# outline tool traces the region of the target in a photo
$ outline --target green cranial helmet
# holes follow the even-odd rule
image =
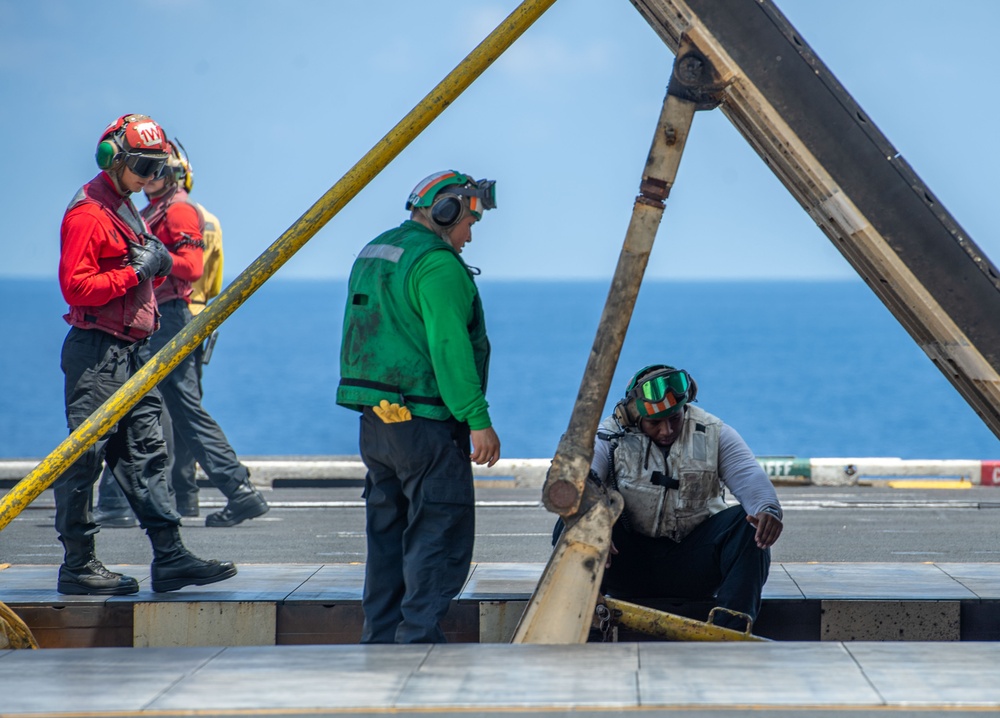
[[[478,220],[482,218],[483,211],[496,208],[495,180],[474,180],[468,175],[451,170],[434,173],[420,181],[409,195],[405,209],[429,208],[436,223],[443,226],[449,226],[458,220],[461,215],[461,203],[449,202],[441,203],[446,197],[463,198],[470,213]]]
[[[637,372],[630,381],[624,398],[619,405],[624,411],[628,424],[633,425],[643,418],[654,419],[665,418],[677,412],[687,403],[695,400],[698,386],[686,371],[666,365],[650,365]]]

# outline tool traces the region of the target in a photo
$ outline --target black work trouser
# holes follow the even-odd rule
[[[446,640],[440,625],[454,597],[461,591],[470,569],[474,541],[475,521],[474,491],[470,457],[470,433],[467,426],[454,420],[438,421],[416,417],[408,421],[385,424],[368,407],[361,416],[360,451],[367,468],[365,492],[366,506],[367,559],[363,603],[365,617],[361,643],[440,643]]]
[[[176,493],[178,502],[192,504],[196,502],[197,486],[194,476],[194,461],[200,464],[211,483],[227,497],[231,497],[239,486],[249,481],[249,471],[240,461],[221,428],[201,404],[202,398],[199,363],[193,352],[174,368],[158,387],[169,417],[169,434],[166,438],[170,444],[172,493]],[[143,356],[146,360],[171,341],[192,319],[187,303],[180,298],[160,304],[160,328],[152,335],[143,351]],[[102,508],[122,507],[120,497],[115,497],[114,486],[102,481],[100,503]],[[111,491],[105,497],[105,486]],[[181,480],[175,483],[175,478],[181,475]]]
[[[197,506],[199,489],[197,484],[196,473],[197,462],[193,451],[184,436],[175,433],[169,411],[165,410],[163,417],[163,428],[170,459],[170,485],[178,505]],[[203,400],[202,377],[202,360],[204,344],[199,344],[192,353],[190,358],[193,358],[197,383],[197,395],[199,403]]]
[[[72,541],[85,541],[99,531],[91,515],[93,488],[106,461],[125,498],[144,528],[152,531],[179,525],[179,517],[159,498],[151,495],[150,486],[165,486],[167,454],[160,425],[161,397],[154,387],[113,427],[87,450],[54,484],[56,511],[55,525],[60,537]],[[85,330],[72,327],[64,340],[61,357],[61,366],[65,376],[65,400],[67,423],[71,432],[81,424],[141,367],[137,346],[98,330]]]
[[[700,599],[715,597],[717,606],[747,614],[755,620],[760,609],[761,593],[769,572],[771,550],[758,548],[755,541],[756,530],[746,519],[746,513],[741,506],[732,506],[710,517],[679,542],[664,538],[649,538],[625,529],[621,521],[616,523],[611,537],[619,554],[611,556],[611,565],[605,572],[602,590],[616,598],[681,598]],[[745,622],[725,614],[716,614],[715,623],[740,630],[745,627]]]
[[[162,431],[168,455],[167,469],[163,481],[151,483],[149,488],[157,499],[174,508],[198,506],[198,491],[195,459],[183,441],[176,441],[169,412],[164,405],[160,417]],[[105,466],[99,481],[98,508],[108,514],[118,514],[127,513],[129,508],[128,502],[109,468]]]

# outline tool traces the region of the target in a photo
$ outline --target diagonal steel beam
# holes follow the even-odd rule
[[[770,0],[630,0],[666,44],[676,53],[684,38],[705,55],[729,83],[721,96],[723,112],[922,349],[996,435],[1000,434],[1000,273]]]

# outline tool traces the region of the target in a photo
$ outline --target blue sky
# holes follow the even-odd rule
[[[227,281],[233,278],[294,222],[518,4],[512,0],[406,2],[135,0],[126,4],[104,0],[0,0],[0,131],[6,152],[0,197],[6,248],[0,276],[53,276],[58,260],[58,227],[64,208],[78,187],[96,173],[92,153],[102,127],[125,111],[149,113],[187,146],[196,171],[195,197],[221,217],[227,245]],[[277,277],[345,277],[357,250],[374,235],[404,219],[404,199],[416,181],[435,170],[452,168],[498,180],[499,207],[478,226],[465,256],[486,278],[611,277],[672,63],[670,52],[627,0],[560,0],[504,56],[281,270]],[[1000,65],[1000,4],[991,0],[956,0],[944,6],[931,0],[778,0],[783,12],[971,236],[995,260],[1000,251],[992,210],[996,183],[991,169],[1000,163],[992,69]],[[717,110],[698,115],[648,270],[655,278],[847,278],[854,272]]]

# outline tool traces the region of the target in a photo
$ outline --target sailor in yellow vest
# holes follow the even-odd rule
[[[717,606],[756,618],[770,563],[770,549],[782,532],[782,511],[774,487],[741,436],[718,418],[693,405],[698,387],[686,371],[665,365],[651,365],[634,374],[625,396],[598,428],[591,478],[622,493],[626,505],[613,530],[613,552],[603,581],[603,592],[618,598],[715,598]],[[716,612],[714,623],[742,631],[746,621],[725,612]],[[722,495],[727,488],[740,504],[728,507]]]

